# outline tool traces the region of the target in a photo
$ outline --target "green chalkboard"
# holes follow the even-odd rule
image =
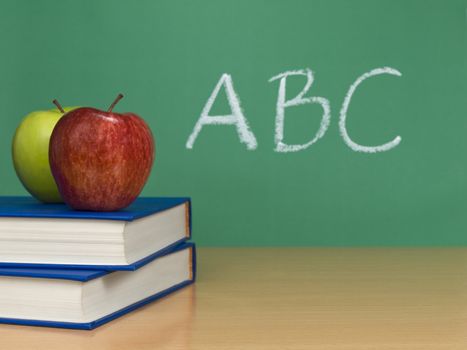
[[[0,2],[0,133],[1,195],[26,194],[12,168],[10,152],[11,136],[23,116],[32,110],[52,108],[51,99],[56,98],[64,105],[88,105],[106,108],[120,91],[126,95],[116,109],[138,113],[147,120],[156,135],[157,151],[155,166],[143,195],[192,196],[194,207],[194,239],[203,245],[467,245],[467,195],[466,0],[346,0],[132,1],[10,0]],[[189,139],[205,107],[207,116],[231,116],[233,107],[240,107],[229,120],[218,118],[219,125],[200,125],[199,133],[189,148]],[[295,72],[284,80],[284,123],[277,122],[280,79],[269,81],[284,72]],[[307,82],[307,74],[313,74],[313,83],[301,99],[295,99]],[[221,84],[209,110],[205,106],[217,84]],[[386,149],[358,148],[379,146],[394,141]],[[316,136],[315,142],[308,147],[288,147],[308,144]]]

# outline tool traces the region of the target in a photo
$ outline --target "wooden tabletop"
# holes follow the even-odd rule
[[[400,350],[463,350],[467,349],[467,248],[417,248],[413,249],[385,248],[199,248],[198,253],[199,274],[197,284],[92,331],[83,331],[4,325],[0,325],[0,349],[68,350],[81,349],[166,349],[221,350],[225,349],[260,350],[289,350],[293,349],[314,350]]]

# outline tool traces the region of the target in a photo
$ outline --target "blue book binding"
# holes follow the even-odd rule
[[[177,206],[184,203],[188,203],[189,219],[189,236],[176,242],[166,248],[129,265],[89,265],[67,264],[22,263],[6,262],[0,262],[0,267],[14,267],[52,269],[70,269],[68,268],[89,270],[90,269],[115,271],[119,270],[126,271],[133,271],[160,255],[170,250],[181,243],[191,238],[192,225],[191,206],[191,199],[188,197],[142,197],[138,198],[129,206],[122,210],[110,212],[78,211],[72,209],[65,204],[45,204],[38,201],[31,197],[19,196],[0,196],[0,217],[48,218],[71,219],[115,220],[122,221],[131,221],[145,217]]]
[[[174,247],[160,252],[137,267],[138,268],[160,257],[185,249],[192,248],[192,261],[191,265],[192,271],[192,278],[153,295],[92,322],[84,323],[60,322],[38,320],[5,318],[0,318],[0,323],[36,326],[66,328],[90,330],[102,325],[138,308],[167,295],[187,285],[194,283],[196,276],[196,253],[194,243],[185,242]],[[0,267],[0,276],[14,276],[19,278],[24,277],[71,280],[85,282],[113,273],[110,271],[103,270],[71,269],[57,269],[35,268],[11,267]]]
[[[109,220],[132,221],[150,215],[166,210],[186,202],[190,202],[190,198],[186,197],[141,197],[136,199],[131,205],[124,209],[118,211],[106,212],[84,211],[76,211],[64,204],[45,204],[38,201],[31,197],[11,196],[0,196],[0,217],[20,217],[43,218],[82,219],[96,219]]]

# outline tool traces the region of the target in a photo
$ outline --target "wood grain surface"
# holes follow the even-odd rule
[[[198,253],[198,281],[195,285],[92,331],[84,331],[5,325],[0,325],[0,349],[68,349],[187,349],[220,350],[224,349],[261,350],[289,350],[293,349],[314,350],[448,350],[467,349],[467,249],[461,248],[212,248],[199,248]]]

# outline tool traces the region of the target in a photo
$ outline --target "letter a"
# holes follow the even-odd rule
[[[248,150],[253,150],[257,148],[257,142],[255,137],[249,127],[246,119],[242,112],[239,100],[234,89],[231,76],[228,74],[223,74],[213,91],[202,111],[200,117],[187,141],[186,146],[187,149],[192,149],[195,141],[204,125],[235,125],[241,142],[245,144]],[[221,116],[210,116],[209,113],[216,98],[222,86],[224,86],[232,114]]]

